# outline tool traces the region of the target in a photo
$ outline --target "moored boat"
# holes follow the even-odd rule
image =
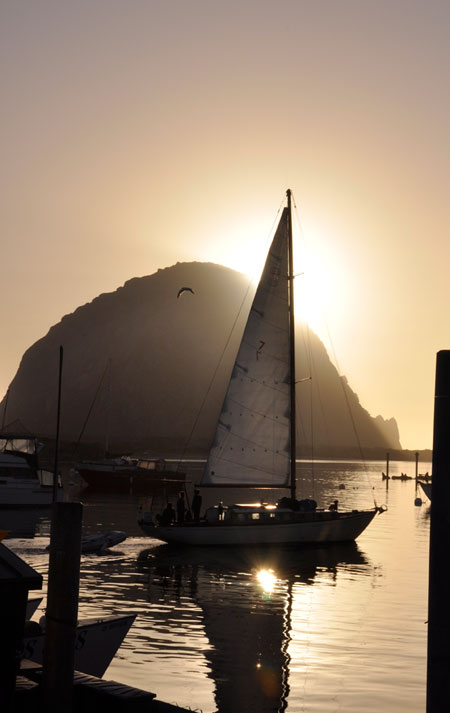
[[[74,469],[92,491],[127,492],[131,491],[141,493],[146,493],[156,484],[182,484],[185,480],[185,473],[178,472],[176,464],[163,459],[141,459],[125,457],[118,457],[77,463]]]
[[[91,618],[80,621],[77,627],[76,632],[74,662],[75,670],[84,673],[101,678],[111,662],[136,618],[135,614],[119,616],[108,616],[101,618]],[[18,653],[19,658],[24,658],[39,663],[43,663],[43,656],[45,636],[45,627],[34,621],[26,629],[22,648]]]
[[[6,508],[33,507],[38,508],[47,507],[53,503],[53,473],[40,467],[38,456],[43,446],[35,436],[18,432],[5,432],[0,435],[0,508]],[[63,500],[63,490],[59,480],[56,495],[58,500]]]

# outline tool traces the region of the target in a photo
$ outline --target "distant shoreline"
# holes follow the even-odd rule
[[[297,448],[297,460],[351,460],[360,461],[374,460],[386,463],[388,453],[390,462],[401,461],[415,462],[417,452],[419,462],[432,462],[432,449],[419,450],[401,449],[393,449],[389,450],[381,447],[344,447],[319,446],[315,449],[303,448]],[[208,455],[208,448],[190,448],[177,447],[172,443],[162,442],[158,444],[153,442],[148,448],[131,447],[121,443],[118,448],[114,445],[109,457],[117,457],[123,455],[133,455],[137,457],[162,458],[175,460],[192,459],[205,460]],[[85,460],[92,460],[105,458],[101,444],[87,444],[76,447],[74,443],[62,442],[59,449],[59,462],[73,463]],[[41,438],[46,445],[42,453],[41,462],[45,462],[50,466],[54,459],[54,450],[55,444],[53,439]]]
[[[305,449],[300,449],[300,453],[297,457],[313,459],[321,458],[329,460],[336,458],[340,459],[363,460],[378,460],[386,462],[388,454],[390,461],[410,461],[415,462],[416,458],[416,453],[418,453],[419,462],[431,462],[432,458],[432,449],[417,450],[401,449],[392,449],[390,450],[378,447],[364,447],[360,449],[355,447],[318,447],[316,451],[312,454]]]

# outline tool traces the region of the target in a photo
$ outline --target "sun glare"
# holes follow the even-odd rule
[[[295,284],[295,304],[296,316],[302,320],[307,322],[312,329],[316,331],[322,327],[328,311],[328,306],[332,304],[335,296],[335,287],[333,278],[323,264],[320,264],[318,258],[310,255],[308,263],[303,265],[303,269],[296,273]]]
[[[336,313],[344,311],[344,306],[342,302],[342,291],[339,287],[341,277],[338,257],[330,252],[330,245],[329,241],[317,226],[312,223],[302,227],[302,235],[296,238],[294,232],[294,251],[295,255],[294,270],[296,275],[295,284],[295,307],[297,319],[307,322],[316,333],[323,334],[326,329],[326,324]]]
[[[296,218],[293,225],[294,241],[295,307],[297,320],[307,322],[312,329],[323,338],[326,333],[326,323],[349,310],[350,306],[345,304],[345,292],[343,284],[342,268],[336,249],[330,246],[330,241],[322,225],[309,221],[300,227]],[[264,223],[264,218],[247,217],[240,215],[231,223],[224,225],[215,237],[215,251],[213,257],[215,261],[247,275],[256,286],[262,271],[269,246],[276,227],[276,222],[269,231]]]

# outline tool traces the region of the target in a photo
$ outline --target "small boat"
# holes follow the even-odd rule
[[[91,618],[80,621],[76,629],[75,658],[74,662],[76,671],[101,678],[104,674],[136,618],[136,614],[120,616],[109,616],[102,618]],[[44,618],[39,622],[27,622],[22,648],[18,653],[19,658],[24,658],[39,663],[43,663],[43,654],[45,635]]]
[[[430,482],[431,480],[431,475],[427,472],[424,474],[419,474],[418,477],[419,478],[423,481],[426,482]]]
[[[81,539],[81,552],[85,554],[92,553],[102,553],[114,546],[124,541],[127,537],[126,533],[122,531],[109,531],[111,532],[101,533],[97,535],[86,536]]]
[[[411,480],[414,478],[411,476],[409,476],[405,473],[401,473],[401,475],[394,475],[390,477],[394,480],[398,480],[403,481]]]
[[[153,525],[149,518],[143,517],[138,522],[146,534],[168,543],[200,546],[332,543],[354,541],[364,530],[382,508],[346,511],[319,509],[313,500],[296,500],[296,488],[295,353],[291,195],[288,190],[287,201],[274,236],[249,314],[219,418],[215,435],[200,485],[204,487],[287,488],[291,494],[275,503],[260,503],[220,505],[208,509],[203,519],[171,525],[163,524]]]
[[[107,410],[105,440],[103,457],[92,460],[86,460],[76,463],[72,471],[75,480],[81,479],[81,485],[92,491],[101,492],[121,492],[147,494],[157,485],[178,483],[177,487],[185,481],[185,473],[178,473],[178,464],[161,458],[134,457],[130,455],[122,455],[111,456],[109,445],[109,430],[111,399],[111,375],[112,363],[111,358],[101,379],[100,385],[107,374]]]
[[[108,532],[82,537],[81,542],[81,554],[101,554],[114,546],[124,541],[127,537],[126,533],[122,531],[112,531]],[[50,545],[48,545],[45,550],[50,550]]]

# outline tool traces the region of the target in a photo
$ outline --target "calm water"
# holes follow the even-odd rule
[[[117,613],[138,613],[137,619],[104,677],[157,693],[159,699],[208,713],[272,713],[285,710],[309,713],[362,713],[422,713],[425,709],[429,514],[428,500],[420,507],[415,506],[415,481],[390,481],[388,491],[381,477],[384,463],[315,463],[313,475],[309,464],[299,464],[298,470],[305,483],[300,496],[313,496],[326,506],[337,497],[341,507],[370,507],[374,500],[389,507],[352,546],[297,550],[281,549],[268,553],[211,549],[180,552],[142,535],[136,523],[138,498],[132,495],[119,497],[82,494],[84,534],[119,528],[128,532],[128,539],[105,555],[82,556],[80,590],[79,617]],[[44,515],[34,523],[34,537],[12,537],[4,542],[44,576],[44,594],[48,562],[49,524]],[[414,475],[414,463],[390,463],[391,476],[403,472]],[[249,500],[214,490],[203,500]],[[419,472],[431,471],[431,463],[420,464]],[[43,615],[43,605],[34,617]]]

